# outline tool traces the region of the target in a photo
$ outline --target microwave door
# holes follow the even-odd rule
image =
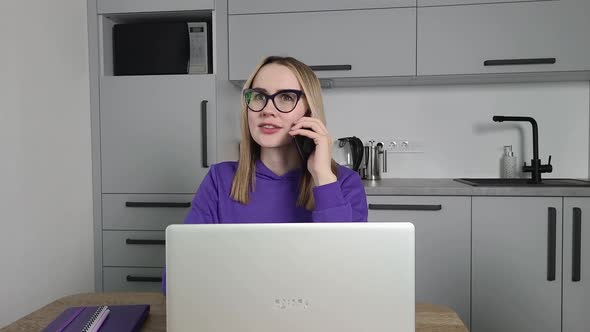
[[[207,32],[207,26],[206,22],[192,22],[188,23],[190,51],[188,67],[188,74],[208,74],[208,62],[207,55],[208,57]]]

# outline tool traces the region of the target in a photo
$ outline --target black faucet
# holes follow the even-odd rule
[[[531,166],[527,166],[525,161],[522,168],[523,172],[531,172],[532,174],[531,183],[538,184],[542,182],[541,177],[541,173],[548,173],[552,172],[551,157],[550,155],[548,163],[549,164],[543,165],[539,159],[538,136],[538,128],[537,123],[534,118],[530,117],[518,116],[493,116],[492,120],[496,122],[513,121],[523,121],[532,123],[533,135],[533,158],[531,161]]]

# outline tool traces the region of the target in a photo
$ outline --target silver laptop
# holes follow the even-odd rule
[[[167,332],[195,331],[220,332],[363,332],[415,332],[414,229],[412,223],[316,223],[272,224],[171,225],[166,230],[167,309]]]

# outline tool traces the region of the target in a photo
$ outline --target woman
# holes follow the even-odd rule
[[[331,158],[332,141],[324,124],[323,105],[319,81],[311,69],[294,58],[270,56],[262,61],[245,84],[242,96],[241,125],[242,132],[239,162],[224,162],[212,165],[194,197],[191,209],[185,219],[184,223],[272,223],[295,222],[334,222],[367,221],[368,212],[364,187],[358,174],[350,169],[337,165]],[[295,135],[307,136],[314,141],[315,149],[304,164],[293,141]],[[166,275],[164,270],[162,290],[166,294]]]
[[[319,81],[311,69],[294,58],[272,56],[263,60],[245,83],[242,95],[240,156],[238,162],[224,162],[213,165],[194,196],[191,209],[184,223],[259,223],[282,222],[342,222],[367,220],[367,207],[364,187],[358,174],[350,169],[337,165],[331,158],[332,140],[325,126],[325,119]],[[315,149],[305,163],[299,154],[293,140],[294,135],[306,136],[314,141]]]

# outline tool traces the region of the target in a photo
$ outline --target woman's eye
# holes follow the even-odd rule
[[[282,94],[281,96],[281,100],[287,102],[289,102],[293,101],[293,97],[287,94]]]
[[[264,95],[257,93],[255,95],[254,93],[253,99],[256,100],[264,100]]]

